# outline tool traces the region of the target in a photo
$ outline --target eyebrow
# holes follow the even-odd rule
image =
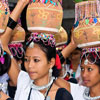
[[[41,58],[38,56],[27,56],[27,55],[24,57],[28,57],[37,58]]]

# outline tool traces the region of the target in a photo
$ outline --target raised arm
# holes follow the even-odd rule
[[[11,66],[8,73],[12,83],[16,86],[17,82],[18,75],[20,71],[17,63],[15,59],[11,57],[12,58],[11,61]],[[13,21],[17,22],[17,20],[25,6],[29,3],[29,0],[19,0],[17,3],[17,4],[10,16]],[[8,48],[8,44],[10,40],[12,33],[13,30],[9,27],[7,27],[4,34],[0,37],[3,47],[3,49],[9,53],[11,56],[11,54]]]
[[[66,60],[67,56],[68,58],[72,51],[74,51],[76,49],[77,45],[74,43],[73,36],[71,36],[71,41],[61,52],[64,58],[65,58]]]

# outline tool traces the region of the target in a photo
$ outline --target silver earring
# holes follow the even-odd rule
[[[53,70],[52,69],[51,67],[49,70],[49,76],[51,80]]]

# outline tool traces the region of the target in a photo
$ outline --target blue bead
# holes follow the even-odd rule
[[[77,21],[74,25],[74,27],[77,27],[79,25],[79,21]]]
[[[32,1],[35,2],[35,0]]]
[[[92,19],[94,20],[94,23],[97,23],[97,18]]]
[[[4,52],[3,55],[6,55],[6,52]]]
[[[45,3],[49,2],[47,1],[49,0],[45,0]]]
[[[5,12],[5,15],[9,14],[7,13],[9,12]]]

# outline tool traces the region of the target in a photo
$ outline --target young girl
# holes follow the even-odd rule
[[[70,98],[70,100],[72,100],[72,98],[70,94],[68,94],[67,90],[56,85],[55,83],[56,77],[60,76],[59,75],[59,71],[61,67],[62,66],[56,66],[55,67],[56,63],[60,63],[55,61],[57,60],[55,59],[59,59],[60,60],[58,55],[56,53],[55,42],[55,38],[54,40],[53,35],[49,34],[39,33],[33,33],[29,39],[29,40],[26,44],[26,51],[24,59],[24,62],[25,68],[27,72],[21,71],[19,73],[17,83],[17,89],[15,97],[15,100],[32,100],[30,99],[37,100],[65,100]],[[52,71],[53,69],[53,73]]]
[[[95,47],[93,48],[83,49],[83,51],[81,59],[81,74],[83,82],[83,84],[84,86],[77,84],[69,83],[60,79],[59,78],[56,82],[56,84],[59,84],[59,86],[65,87],[66,89],[70,91],[72,95],[74,100],[81,100],[79,99],[84,100],[100,100],[100,47]],[[60,83],[59,82],[60,80]]]

